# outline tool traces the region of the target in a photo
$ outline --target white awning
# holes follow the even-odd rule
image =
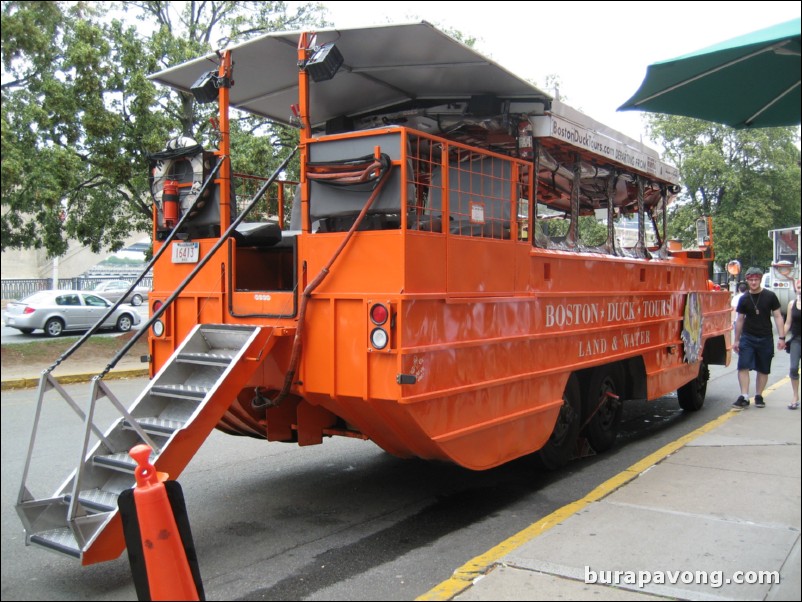
[[[493,95],[502,100],[541,101],[551,97],[492,61],[440,31],[427,22],[410,24],[318,31],[316,45],[334,42],[344,58],[344,64],[332,80],[310,83],[311,121],[317,126],[335,117],[359,115],[412,101],[451,100],[467,100],[472,96]],[[230,106],[283,123],[289,123],[292,105],[298,102],[297,45],[301,32],[279,32],[269,34],[232,47],[234,85],[230,90]],[[217,68],[218,56],[212,54],[154,74],[150,79],[186,92],[202,74]]]

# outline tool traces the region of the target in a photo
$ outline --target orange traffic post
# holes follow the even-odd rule
[[[129,451],[130,456],[138,463],[135,470],[136,486],[133,492],[151,600],[200,600],[193,577],[182,540],[164,483],[169,475],[157,472],[149,459],[151,450],[149,446],[142,444],[136,446]]]

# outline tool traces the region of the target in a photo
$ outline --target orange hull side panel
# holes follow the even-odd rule
[[[409,236],[405,262],[395,262],[385,243],[383,256],[364,239],[353,250],[369,263],[381,256],[386,268],[363,279],[363,287],[384,291],[346,297],[339,292],[353,289],[354,274],[334,274],[309,306],[300,395],[341,417],[385,449],[398,455],[446,459],[472,469],[486,469],[539,449],[549,437],[557,417],[566,380],[572,371],[638,356],[645,361],[650,399],[674,390],[697,374],[698,363],[685,363],[681,333],[686,293],[676,291],[698,291],[702,301],[705,338],[729,333],[727,293],[708,292],[705,265],[681,266],[664,261],[647,262],[593,255],[532,251],[528,244]],[[395,316],[394,336],[388,350],[370,349],[368,309],[375,300],[389,304]],[[438,266],[443,253],[447,256],[449,292],[435,291],[436,279],[425,276],[427,265]],[[398,374],[415,376],[415,384],[398,385]],[[395,266],[406,265],[406,289]],[[508,269],[491,269],[504,264]]]

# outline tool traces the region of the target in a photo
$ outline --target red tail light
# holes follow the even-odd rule
[[[387,308],[383,305],[378,303],[373,305],[370,309],[370,317],[374,324],[379,325],[384,324],[387,320],[389,316],[389,312]]]
[[[22,313],[28,315],[34,313],[36,310],[33,308],[29,306],[27,306]]]

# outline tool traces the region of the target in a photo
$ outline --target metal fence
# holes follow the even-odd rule
[[[41,279],[2,279],[2,300],[19,300],[41,290],[48,290],[53,288],[53,281],[51,277]],[[72,278],[60,278],[58,284],[59,290],[93,290],[98,283],[105,281],[121,279],[117,277],[94,277],[81,276]],[[152,276],[145,276],[139,285],[152,288]]]

